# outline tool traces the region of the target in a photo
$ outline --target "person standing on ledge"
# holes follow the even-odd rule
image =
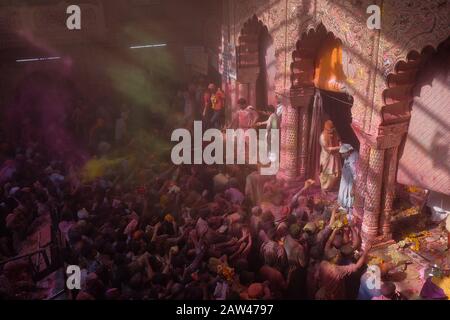
[[[338,197],[338,201],[339,205],[343,207],[347,212],[351,221],[351,209],[353,206],[354,193],[353,190],[353,185],[356,175],[356,167],[359,156],[358,152],[354,150],[352,146],[348,144],[344,144],[340,147],[339,152],[344,160],[340,185]]]

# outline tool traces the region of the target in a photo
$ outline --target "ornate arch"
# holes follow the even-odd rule
[[[302,180],[306,179],[308,172],[314,170],[307,165],[311,162],[309,148],[310,129],[309,108],[315,92],[315,86],[314,81],[317,55],[323,43],[328,39],[342,42],[342,40],[335,36],[333,32],[329,32],[321,21],[316,26],[309,24],[305,31],[301,34],[300,39],[296,42],[294,51],[292,53],[290,68],[290,86],[288,95],[290,102],[285,108],[282,119],[281,132],[281,169],[280,178],[284,178],[290,180]]]
[[[250,103],[259,108],[257,99],[262,97],[262,100],[267,100],[262,96],[256,94],[266,90],[267,82],[264,80],[267,75],[267,71],[262,67],[265,66],[267,49],[272,42],[273,41],[269,33],[267,26],[255,15],[245,22],[238,38],[237,55],[237,79],[240,84],[245,85],[245,91],[244,96],[247,96]],[[258,101],[261,103],[265,103],[268,101]]]
[[[290,66],[291,76],[291,90],[300,90],[302,88],[314,87],[315,60],[316,58],[317,52],[324,40],[328,38],[341,41],[342,40],[335,36],[333,32],[329,32],[322,23],[318,23],[316,27],[310,25],[305,32],[301,35],[300,39],[296,42],[295,49],[292,53],[292,61]]]
[[[413,98],[412,93],[417,77],[418,72],[423,64],[436,50],[430,46],[428,46],[420,53],[414,50],[408,53],[405,59],[397,62],[392,73],[388,74],[386,78],[386,88],[382,93],[382,97],[383,105],[381,109],[382,119],[381,125],[387,125],[409,121],[411,115],[410,108]]]
[[[268,29],[263,23],[255,14],[253,17],[246,21],[241,31],[238,39],[238,43],[237,56],[238,60],[237,63],[238,69],[244,68],[252,68],[259,67],[259,44],[262,36],[269,34]]]
[[[442,46],[448,46],[450,43],[450,37],[436,46],[428,45],[421,50],[420,53],[416,50],[409,51],[403,59],[399,58],[395,64],[393,70],[386,76],[385,89],[382,93],[383,103],[381,110],[382,119],[381,126],[405,122],[409,122],[411,115],[411,107],[413,99],[413,89],[416,83],[418,73],[420,69],[437,50]]]
[[[442,46],[449,46],[450,38],[437,47],[427,46],[420,51],[411,50],[403,60],[399,60],[395,65],[393,71],[386,76],[386,88],[382,93],[381,123],[379,127],[376,148],[371,148],[367,155],[361,154],[360,160],[361,174],[363,183],[366,187],[365,199],[355,198],[355,206],[364,207],[363,236],[363,243],[370,241],[382,242],[392,239],[391,216],[395,194],[395,187],[398,167],[401,151],[408,129],[411,117],[411,109],[413,101],[413,91],[416,84],[419,71],[430,58]]]

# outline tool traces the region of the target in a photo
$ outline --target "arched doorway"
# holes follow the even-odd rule
[[[360,172],[358,176],[357,185],[361,190],[362,196],[355,199],[355,210],[363,212],[362,231],[363,246],[370,242],[381,243],[391,240],[393,236],[392,223],[392,218],[398,178],[406,180],[406,175],[417,176],[417,168],[412,172],[403,171],[403,178],[399,166],[405,158],[406,145],[411,132],[412,114],[425,113],[427,118],[436,114],[437,110],[433,110],[432,103],[427,107],[415,105],[414,92],[415,88],[420,88],[420,74],[424,71],[430,70],[428,63],[438,56],[440,52],[444,50],[442,56],[448,58],[449,39],[447,39],[435,50],[431,47],[424,48],[421,52],[415,51],[410,51],[404,59],[395,64],[395,70],[387,76],[386,87],[382,96],[384,104],[381,108],[381,123],[378,129],[377,139],[375,145],[364,145],[364,149],[368,151],[365,156],[360,158]],[[418,140],[426,138],[426,134],[422,133],[419,138],[410,139],[410,144],[415,147],[409,149],[419,148],[425,156],[421,161],[418,152],[413,152],[411,156],[415,161],[432,163],[431,157],[432,149],[425,153],[423,149],[426,142],[418,143]],[[443,122],[439,117],[434,116],[430,120],[434,128],[436,123]],[[425,175],[433,175],[433,169],[428,168]],[[431,94],[431,97],[442,96],[442,92]],[[428,127],[418,123],[419,131]],[[448,91],[448,83],[440,87]],[[428,128],[427,135],[435,129]],[[446,119],[449,113],[444,111]],[[445,105],[448,109],[448,100]],[[425,150],[432,147],[428,145]],[[449,125],[443,125],[448,129]],[[438,55],[434,55],[437,50]]]
[[[292,54],[291,73],[290,105],[286,106],[283,111],[281,131],[281,178],[303,181],[308,178],[318,178],[320,149],[319,138],[325,120],[332,120],[335,124],[338,132],[344,143],[352,144],[355,149],[359,149],[359,142],[351,126],[352,121],[351,108],[353,104],[353,98],[346,92],[346,76],[343,70],[342,47],[342,42],[330,32],[320,23],[316,28],[303,33]]]
[[[274,50],[273,41],[268,32],[267,27],[264,27],[261,31],[258,40],[259,64],[259,68],[260,72],[256,82],[256,89],[255,87],[256,95],[256,101],[255,106],[259,109],[265,108],[268,104],[275,104],[273,100],[274,89],[273,87],[274,83],[274,79],[276,71],[275,66],[275,54]]]
[[[248,100],[250,104],[259,109],[263,109],[269,104],[275,104],[275,97],[274,86],[276,69],[275,68],[275,53],[272,39],[266,26],[255,15],[245,23],[242,29],[238,40],[237,57],[237,73],[239,85],[239,96]]]

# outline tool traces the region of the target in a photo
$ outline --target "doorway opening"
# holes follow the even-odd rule
[[[347,92],[347,77],[344,71],[343,58],[343,42],[326,29],[321,23],[317,28],[304,33],[296,45],[296,49],[293,53],[293,62],[291,66],[291,74],[292,89],[313,94],[308,111],[308,139],[306,167],[306,178],[318,179],[320,170],[319,166],[320,158],[320,136],[323,130],[325,121],[329,120],[333,122],[342,143],[350,144],[355,150],[359,151],[360,143],[352,127],[352,115],[353,97]]]
[[[239,92],[239,96],[246,99],[249,103],[257,109],[264,110],[268,104],[276,104],[275,87],[276,63],[274,42],[269,33],[267,26],[255,15],[245,23],[243,28],[239,37],[239,44],[237,50]]]
[[[358,151],[360,147],[360,143],[354,132],[353,128],[351,127],[352,119],[351,109],[353,105],[353,97],[346,93],[328,91],[319,89],[316,89],[320,91],[323,103],[323,121],[330,120],[334,123],[342,143],[349,144],[353,146]]]
[[[334,37],[333,33],[327,33],[326,35],[322,35],[323,39],[316,50],[314,84],[316,91],[319,91],[323,105],[322,126],[324,121],[331,120],[334,124],[342,142],[352,145],[357,150],[359,150],[359,142],[351,126],[352,118],[351,109],[353,105],[353,98],[345,91],[347,78],[343,69],[343,50],[341,40]]]

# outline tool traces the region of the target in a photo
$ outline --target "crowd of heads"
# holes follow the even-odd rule
[[[132,169],[125,163],[119,163],[93,179],[85,181],[80,171],[63,159],[46,152],[45,147],[36,142],[25,145],[8,144],[4,141],[1,152],[2,168],[0,186],[1,233],[0,256],[2,260],[18,255],[23,250],[24,242],[34,230],[33,222],[46,215],[51,216],[63,240],[59,248],[64,265],[79,265],[82,271],[82,289],[69,294],[70,298],[82,300],[117,299],[216,299],[319,299],[326,295],[330,298],[356,298],[365,255],[360,248],[359,232],[332,203],[327,202],[310,192],[314,182],[307,181],[301,190],[288,191],[284,183],[273,178],[259,184],[264,202],[255,203],[252,197],[252,183],[250,177],[257,175],[254,167],[242,166],[170,165],[166,163],[152,163],[151,168]],[[9,298],[36,298],[37,284],[31,275],[29,262],[19,260],[0,265],[2,296]],[[101,131],[105,123],[95,118],[84,138],[92,153],[100,153],[99,144],[128,140],[124,126],[129,113],[124,109],[117,117],[115,134]],[[74,126],[81,135],[90,124],[75,122]]]

